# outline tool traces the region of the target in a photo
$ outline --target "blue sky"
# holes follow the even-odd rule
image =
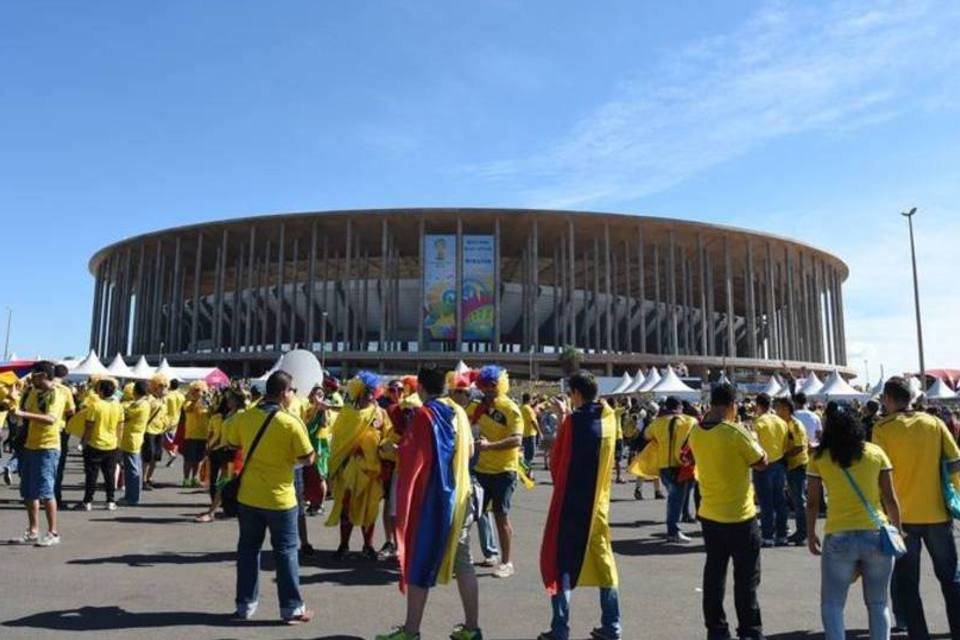
[[[605,2],[509,1],[191,2],[153,3],[10,1],[0,4],[0,206],[8,274],[0,304],[15,309],[11,348],[22,356],[78,354],[87,348],[92,283],[85,264],[96,249],[129,235],[174,225],[254,213],[350,207],[444,205],[577,207],[723,222],[796,237],[840,254],[853,269],[845,290],[850,364],[869,362],[872,376],[916,367],[906,231],[897,211],[916,205],[928,366],[960,365],[956,254],[960,216],[960,5],[952,2]]]

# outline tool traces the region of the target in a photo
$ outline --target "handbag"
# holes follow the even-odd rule
[[[844,474],[879,532],[882,552],[886,555],[899,559],[908,552],[902,536],[896,528],[888,524],[884,524],[876,510],[867,500],[847,468],[843,468]]]
[[[275,409],[269,413],[254,438],[245,456],[243,465],[239,473],[233,478],[225,483],[221,489],[221,506],[226,517],[234,517],[237,515],[239,504],[238,498],[241,479],[249,461],[268,425],[272,420],[279,409]]]

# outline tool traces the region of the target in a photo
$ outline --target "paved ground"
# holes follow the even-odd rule
[[[267,638],[368,639],[402,619],[403,602],[395,586],[395,574],[389,567],[353,561],[339,566],[329,556],[336,543],[335,530],[323,528],[320,517],[309,520],[311,541],[322,552],[300,569],[305,599],[319,614],[313,623],[296,629],[276,624],[276,596],[271,573],[262,573],[260,609],[255,622],[237,626],[226,619],[233,602],[235,522],[195,525],[190,519],[205,504],[205,493],[171,486],[145,494],[146,503],[137,508],[64,514],[60,526],[65,542],[51,550],[3,546],[0,557],[5,584],[0,596],[0,639],[87,636],[101,638],[134,638],[150,629],[161,629],[168,638],[212,639],[233,638]],[[668,546],[662,538],[664,502],[634,502],[630,486],[615,486],[612,520],[620,573],[625,639],[703,638],[699,587],[703,556],[697,527],[690,527],[696,543],[686,547]],[[531,640],[549,624],[549,605],[539,582],[538,549],[550,487],[542,485],[531,491],[518,491],[514,515],[518,576],[508,581],[496,580],[484,569],[481,575],[481,621],[488,639]],[[819,564],[805,549],[787,548],[764,552],[761,602],[768,639],[791,640],[819,637]],[[454,585],[433,591],[423,631],[424,640],[443,639],[461,616]],[[585,638],[599,616],[595,590],[584,589],[574,593],[574,638]],[[25,520],[14,489],[0,487],[0,537],[5,539],[21,532]],[[923,592],[932,629],[947,637],[942,599],[926,562]],[[852,629],[864,629],[867,622],[858,592],[851,595],[847,619]],[[81,476],[78,457],[71,456],[65,499],[77,500]],[[164,468],[159,481],[176,482],[178,470]],[[269,552],[264,553],[264,567],[273,568]]]

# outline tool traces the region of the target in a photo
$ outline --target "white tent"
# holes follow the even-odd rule
[[[651,367],[647,375],[646,375],[644,383],[635,391],[639,393],[645,393],[650,391],[661,381],[661,375],[655,367]]]
[[[701,392],[690,387],[681,380],[672,367],[668,366],[659,382],[649,391],[658,397],[674,396],[682,400],[694,401],[701,399]]]
[[[154,373],[154,368],[149,365],[145,357],[141,355],[131,371],[131,377],[138,379],[149,379]]]
[[[926,392],[926,398],[930,401],[934,401],[955,400],[960,399],[957,394],[953,392],[945,382],[941,379],[937,378],[932,386],[930,386]]]
[[[877,398],[882,394],[884,387],[884,380],[880,379],[875,387],[874,386],[870,392],[870,394],[873,398]]]
[[[867,400],[870,398],[869,394],[856,390],[850,385],[835,371],[828,378],[820,392],[815,395],[817,399],[829,401],[830,400],[842,401],[857,400]]]
[[[776,397],[782,392],[783,388],[779,383],[777,377],[773,376],[763,388],[759,393],[763,393],[771,397],[771,398]]]
[[[614,389],[618,387],[622,382],[621,378],[601,376],[596,378],[598,389],[598,395],[602,397],[611,395]]]
[[[128,379],[133,377],[131,369],[128,367],[119,353],[118,353],[107,367],[107,371],[112,375],[119,378],[126,378]]]
[[[800,385],[797,391],[803,393],[808,397],[816,396],[822,390],[824,385],[814,372],[811,371],[808,376]]]
[[[610,392],[610,395],[618,395],[623,394],[633,381],[633,378],[629,374],[625,372],[622,377],[619,384]]]
[[[99,359],[95,351],[91,350],[87,356],[75,367],[68,372],[71,377],[88,377],[92,375],[108,375],[109,373]]]
[[[628,387],[624,391],[625,394],[630,394],[637,393],[638,391],[645,382],[645,377],[642,371],[638,369],[637,373]]]
[[[916,400],[923,392],[922,385],[920,381],[917,377],[912,376],[908,378],[908,383],[910,387],[911,391],[911,395],[912,399]]]
[[[171,379],[181,379],[176,374],[174,369],[169,363],[166,358],[163,358],[160,363],[155,372],[155,373],[164,375]]]

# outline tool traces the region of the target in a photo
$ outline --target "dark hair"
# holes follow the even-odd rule
[[[266,381],[265,390],[265,395],[272,397],[277,397],[292,388],[292,376],[286,372],[278,370],[272,373]]]
[[[52,380],[55,375],[55,366],[53,362],[42,360],[34,363],[31,368],[31,373],[40,373],[45,375],[48,379]]]
[[[63,378],[68,375],[69,371],[66,365],[60,364],[56,364],[54,367],[54,376],[58,378]]]
[[[771,400],[770,396],[766,393],[761,392],[757,395],[756,399],[756,403],[758,407],[765,409],[769,409],[771,405]]]
[[[580,371],[570,376],[568,380],[568,385],[571,391],[576,391],[581,394],[585,402],[592,402],[596,400],[598,392],[598,386],[595,377],[591,373],[584,371]]]
[[[97,386],[97,391],[101,397],[106,398],[115,394],[117,389],[117,385],[115,381],[111,379],[102,379]]]
[[[803,392],[797,392],[793,397],[794,402],[796,406],[802,408],[807,404],[807,395]]]
[[[230,402],[232,401],[236,409],[242,408],[244,403],[244,399],[241,393],[235,389],[230,388],[224,391],[216,410],[218,414],[225,418],[230,411]]]
[[[712,406],[723,406],[728,407],[734,405],[736,401],[736,390],[732,383],[715,383],[711,389],[710,397]]]
[[[530,393],[523,393],[522,396],[522,403],[530,403],[531,401],[531,397]]]
[[[681,406],[681,402],[677,397],[673,396],[668,396],[664,403],[664,409],[670,412],[674,412],[678,410]]]
[[[895,402],[901,405],[907,405],[911,402],[912,396],[911,390],[908,381],[902,377],[897,376],[889,378],[884,385],[883,394],[891,399]]]
[[[830,458],[842,468],[848,468],[855,461],[861,458],[865,447],[866,431],[858,416],[854,412],[834,403],[830,403],[825,414],[823,424],[823,430],[820,440],[820,446],[815,455],[819,458],[825,452],[829,452]]]
[[[134,397],[139,398],[144,396],[148,394],[147,382],[144,380],[136,380],[133,384],[133,393]]]
[[[419,368],[417,376],[418,384],[429,394],[434,396],[443,394],[446,384],[446,373],[437,364],[432,362],[422,364]]]
[[[172,390],[176,390],[178,389],[180,385],[178,380],[174,378],[169,381],[169,389]]]
[[[793,400],[787,397],[779,397],[774,400],[774,404],[777,406],[784,406],[792,416],[796,408]]]

